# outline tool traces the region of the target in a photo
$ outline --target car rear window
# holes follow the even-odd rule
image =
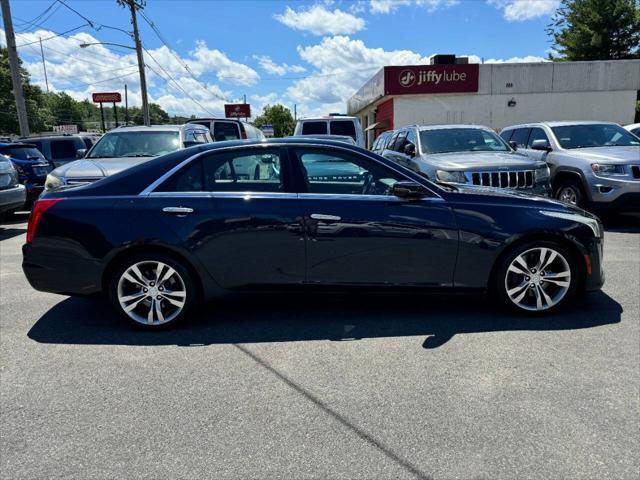
[[[11,157],[15,159],[22,160],[39,160],[44,158],[40,151],[33,147],[7,147],[3,149],[0,149],[0,153]]]
[[[330,134],[335,135],[340,135],[349,136],[356,140],[356,132],[354,122],[349,120],[343,120],[339,121],[330,121]]]
[[[71,158],[75,158],[76,153],[76,149],[75,144],[72,140],[55,140],[51,142],[51,152],[52,158],[57,159]]]
[[[235,140],[240,139],[240,135],[238,126],[236,123],[228,122],[215,122],[214,127],[214,141]]]
[[[304,135],[323,134],[327,134],[327,123],[323,121],[319,121],[317,122],[304,122],[302,126],[302,134]]]

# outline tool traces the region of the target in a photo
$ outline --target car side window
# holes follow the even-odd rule
[[[526,148],[528,138],[530,130],[529,128],[518,128],[520,129],[515,129],[510,141],[515,142],[519,148]]]
[[[396,138],[396,140],[391,148],[396,151],[401,152],[402,152],[406,143],[406,139],[407,133],[406,131],[401,131]]]
[[[532,145],[535,140],[545,140],[548,142],[549,140],[546,134],[542,128],[541,128],[535,127],[537,128],[532,128],[529,137],[527,144],[527,148],[531,148]]]
[[[59,159],[70,158],[75,157],[76,153],[75,143],[71,140],[55,140],[51,142],[51,154],[53,159]]]
[[[336,195],[390,195],[392,186],[397,182],[404,179],[401,175],[369,158],[348,152],[317,149],[305,149],[301,148],[295,150],[295,154],[300,163],[306,187],[307,193]]]
[[[213,136],[215,141],[234,140],[240,139],[239,129],[237,124],[232,122],[226,122],[216,121],[214,125],[214,131]]]
[[[414,145],[414,147],[417,147],[417,137],[416,132],[412,129],[411,129],[407,131],[406,141],[405,145],[406,147],[406,143],[410,143]]]
[[[198,191],[215,192],[277,192],[283,190],[282,184],[280,150],[276,148],[242,150],[230,152],[215,153],[194,162],[179,171],[158,187],[156,191],[165,192],[194,192]]]
[[[500,134],[500,136],[504,141],[508,143],[510,141],[514,131],[512,130],[503,130]]]

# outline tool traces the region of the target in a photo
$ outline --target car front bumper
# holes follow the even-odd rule
[[[26,199],[26,190],[24,185],[17,185],[16,187],[0,190],[0,213],[17,209],[21,208],[25,205]]]
[[[636,211],[640,212],[640,180],[608,178],[593,175],[589,180],[589,190],[590,202],[594,208],[603,210],[622,211]]]

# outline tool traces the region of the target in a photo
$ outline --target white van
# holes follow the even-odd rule
[[[261,130],[251,124],[236,119],[222,118],[200,118],[198,119],[190,120],[186,123],[198,124],[208,127],[214,142],[217,141],[246,139],[259,140],[266,139]]]
[[[365,148],[365,144],[364,133],[360,123],[359,118],[355,117],[334,114],[324,117],[307,118],[298,120],[294,132],[294,136],[307,135],[317,137],[324,135],[332,135],[349,136],[355,141],[356,145]]]

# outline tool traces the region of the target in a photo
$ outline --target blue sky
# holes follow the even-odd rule
[[[142,17],[139,21],[149,79],[151,99],[173,114],[220,115],[225,101],[237,101],[245,94],[257,113],[265,103],[279,102],[291,107],[296,103],[301,116],[344,110],[346,99],[384,64],[416,64],[425,62],[433,53],[453,53],[472,56],[472,61],[542,61],[550,45],[544,30],[559,0],[394,0],[328,1],[206,0],[190,1],[148,0],[144,14],[156,26],[166,46]],[[125,33],[108,27],[131,30],[128,12],[111,0],[63,0],[66,5],[53,0],[11,0],[19,52],[35,83],[45,85],[37,39],[42,37],[51,89],[67,92],[76,98],[87,98],[91,92],[120,90],[128,83],[131,104],[139,104],[139,87],[134,53],[130,50],[109,46],[80,47],[80,43],[103,42],[133,44]],[[4,31],[0,41],[4,45]]]

